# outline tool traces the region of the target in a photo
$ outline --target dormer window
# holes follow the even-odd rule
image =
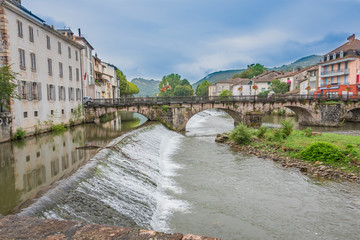
[[[324,62],[325,59],[323,55],[320,60],[320,62]]]
[[[344,56],[344,52],[342,50],[340,53],[340,58],[343,58]]]
[[[327,61],[330,61],[330,55],[327,55]]]
[[[333,60],[335,60],[337,55],[335,52],[333,55]]]

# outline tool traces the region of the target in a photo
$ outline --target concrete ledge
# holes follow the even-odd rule
[[[74,239],[81,240],[90,239],[98,239],[105,240],[109,239],[150,240],[221,240],[218,238],[212,238],[193,235],[189,234],[185,235],[177,233],[175,234],[167,234],[149,230],[145,230],[125,228],[111,226],[93,225],[87,225],[79,222],[71,221],[46,220],[28,217],[10,216],[0,218],[0,239],[42,239],[51,240]]]

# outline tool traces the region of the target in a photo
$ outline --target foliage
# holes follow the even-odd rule
[[[265,126],[261,126],[260,129],[259,127],[256,133],[256,136],[259,138],[264,138],[266,131],[267,133],[267,128]]]
[[[305,136],[309,137],[313,136],[312,132],[313,132],[312,128],[309,127],[304,130]]]
[[[168,106],[167,105],[163,105],[162,108],[163,111],[167,111],[168,110]]]
[[[259,96],[262,96],[267,97],[270,91],[266,90],[268,91],[261,92],[257,95]]]
[[[247,70],[246,70],[239,74],[236,74],[232,77],[235,78],[245,78],[250,79],[263,73],[267,70],[264,66],[258,63],[254,64],[248,65]]]
[[[231,95],[232,97],[232,92],[229,90],[223,90],[219,95],[220,99],[219,97],[220,100],[225,100],[230,99]]]
[[[73,116],[70,120],[71,123],[74,122],[73,124],[69,124],[71,125],[74,125],[77,120],[78,122],[81,118],[83,114],[83,106],[84,105],[80,104],[78,106],[73,109],[72,116]]]
[[[161,82],[159,83],[158,88],[160,92],[159,96],[191,96],[193,95],[193,91],[191,86],[187,79],[181,79],[181,76],[173,73],[163,77]]]
[[[130,81],[135,84],[136,84],[139,89],[139,93],[134,97],[149,97],[156,96],[156,95],[158,92],[158,86],[160,82],[161,81],[152,80],[154,79],[149,80],[141,78],[135,78]]]
[[[59,124],[50,126],[52,127],[49,129],[53,132],[61,132],[65,131],[68,127],[65,123],[61,123]]]
[[[18,85],[14,83],[16,79],[17,73],[16,73],[11,70],[11,66],[7,65],[3,65],[5,66],[0,67],[0,108],[4,107],[9,108],[9,102],[11,98],[18,98],[18,96],[15,92],[15,90],[17,86]]]
[[[246,145],[250,143],[252,139],[252,132],[250,128],[243,124],[239,124],[229,135],[230,139],[238,144],[242,145]]]
[[[282,83],[279,79],[275,79],[271,81],[270,90],[277,94],[283,94],[289,91],[289,87],[287,83],[283,82]]]
[[[276,141],[274,142],[279,142],[283,141],[286,137],[286,136],[282,130],[283,129],[275,128],[273,130],[272,128],[267,138],[267,139],[272,142]]]
[[[122,71],[118,69],[116,71],[117,79],[120,83],[120,92],[121,96],[131,96],[135,94],[138,94],[140,90],[139,89],[136,85],[136,84],[127,81],[126,77]]]
[[[318,161],[325,162],[330,162],[335,163],[343,160],[345,156],[339,148],[332,144],[327,142],[315,142],[310,145],[306,148],[300,152],[300,155],[303,159],[314,162]]]
[[[26,135],[26,131],[24,130],[20,127],[21,128],[17,128],[17,129],[13,136],[12,135],[12,140],[18,140],[23,139]]]
[[[209,86],[212,84],[206,80],[201,83],[201,84],[197,86],[196,91],[196,95],[199,96],[208,96],[209,94]]]
[[[194,95],[194,91],[190,85],[177,85],[174,90],[173,95],[176,96],[192,96]]]
[[[281,123],[280,123],[282,127],[281,129],[284,134],[286,137],[290,135],[293,130],[294,125],[292,121],[288,120],[283,120],[285,121],[281,121]]]

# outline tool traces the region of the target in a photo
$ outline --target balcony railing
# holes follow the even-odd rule
[[[321,77],[333,76],[338,75],[349,74],[349,69],[339,69],[335,70],[329,70],[327,71],[325,70],[320,73]]]

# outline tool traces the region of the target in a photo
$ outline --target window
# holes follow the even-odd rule
[[[29,162],[30,160],[30,155],[26,156],[26,162]]]
[[[33,43],[34,43],[34,32],[33,27],[29,26],[29,41]]]
[[[61,42],[58,42],[58,53],[61,54],[62,54],[62,51]]]
[[[74,99],[74,88],[71,87],[67,90],[69,90],[69,101],[73,101]]]
[[[50,114],[53,116],[54,114],[54,110],[51,110]],[[53,146],[53,150],[56,150],[54,148]]]
[[[59,63],[59,74],[60,78],[63,78],[63,65],[60,61]]]
[[[346,60],[344,69],[347,70],[348,68],[348,62]]]
[[[52,59],[48,59],[48,72],[49,76],[52,76],[53,75],[52,68]]]
[[[66,114],[65,113],[63,108],[62,111],[62,115]]]
[[[47,86],[47,90],[48,100],[50,100],[54,101],[56,99],[55,86],[51,84],[48,84]]]
[[[18,33],[18,37],[23,38],[23,33],[22,22],[18,20],[17,21]]]
[[[337,76],[337,83],[340,84],[341,83],[341,79],[340,81],[341,77],[339,76]]]
[[[81,99],[81,91],[78,87],[76,90],[76,101],[80,101]]]
[[[331,77],[331,84],[335,83],[334,82],[334,77]]]
[[[76,68],[76,80],[79,81],[80,79],[80,75],[79,70],[80,69]]]
[[[37,157],[39,158],[41,156],[40,152],[37,152]]]
[[[78,62],[78,51],[75,51],[76,62],[77,60]]]
[[[26,118],[28,117],[28,112],[24,112],[23,114],[25,119]]]
[[[34,111],[34,117],[38,117],[38,111]]]
[[[36,72],[36,57],[34,53],[30,53],[31,64],[31,68],[32,72]]]
[[[331,73],[335,72],[334,71],[334,65],[332,63],[331,68]]]
[[[26,69],[25,56],[25,50],[23,49],[19,49],[19,54],[20,64],[20,68],[21,70],[25,70]]]
[[[72,74],[73,76],[72,72],[72,68],[73,67],[69,66],[69,80],[72,80]]]
[[[85,52],[85,56],[88,57],[88,52],[87,47],[86,45],[84,50]]]
[[[338,72],[340,72],[341,68],[341,63],[338,63],[337,66]]]
[[[344,83],[345,85],[348,84],[348,75],[345,75],[344,78]]]
[[[50,51],[51,47],[50,37],[47,35],[46,37],[47,45],[47,49],[49,49]]]
[[[68,56],[70,60],[71,58],[71,49],[72,48],[68,47]]]
[[[65,92],[65,87],[61,86],[59,86],[59,99],[60,101],[64,100],[62,101],[66,100],[66,92],[65,94],[66,90]]]

